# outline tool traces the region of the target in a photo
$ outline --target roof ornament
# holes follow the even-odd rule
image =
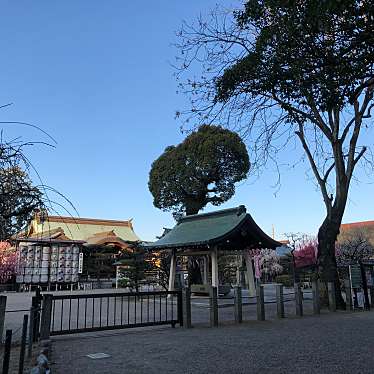
[[[238,206],[237,215],[239,216],[244,213],[246,213],[246,207],[244,205],[240,205]]]

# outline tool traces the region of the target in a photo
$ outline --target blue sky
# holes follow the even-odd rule
[[[82,217],[117,219],[134,218],[135,230],[142,239],[151,240],[162,231],[162,227],[172,227],[174,223],[170,213],[165,213],[153,207],[152,199],[147,186],[149,169],[153,160],[159,156],[167,145],[178,143],[184,138],[179,130],[180,124],[174,118],[175,111],[187,105],[186,98],[176,93],[177,88],[171,64],[177,53],[171,44],[183,19],[190,20],[214,6],[218,1],[121,1],[76,0],[62,1],[3,1],[0,19],[0,30],[2,37],[2,53],[0,76],[0,104],[15,103],[0,111],[0,120],[23,121],[36,124],[52,135],[58,142],[57,148],[36,147],[29,150],[30,158],[44,181],[69,197]],[[302,164],[293,170],[282,169],[282,184],[279,190],[273,188],[277,175],[270,165],[258,180],[250,179],[238,186],[236,196],[225,204],[223,208],[244,204],[261,227],[270,234],[274,225],[276,237],[281,237],[284,232],[300,232],[315,233],[323,218],[324,210],[318,191],[305,173],[308,165]],[[373,184],[352,185],[351,196],[344,219],[345,222],[374,219]],[[4,133],[10,137],[22,134],[25,140],[48,140],[36,131],[20,126],[7,126]],[[221,1],[227,6],[231,2]]]

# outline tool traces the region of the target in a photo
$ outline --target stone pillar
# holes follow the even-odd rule
[[[329,311],[334,312],[336,311],[336,303],[335,290],[335,286],[334,282],[328,282],[328,297],[329,307]]]
[[[52,305],[53,295],[51,294],[44,294],[43,297],[42,312],[41,316],[40,335],[40,339],[43,340],[48,340],[50,337],[51,322],[52,310]]]
[[[281,284],[277,284],[276,287],[276,293],[277,311],[277,317],[279,318],[283,318],[285,317],[284,308],[283,286],[282,284]]]
[[[296,315],[300,317],[304,316],[303,315],[303,297],[301,288],[299,283],[295,283],[294,288],[295,297],[295,301]]]
[[[2,341],[3,337],[4,328],[5,320],[5,315],[7,299],[7,296],[0,296],[0,341]]]
[[[170,270],[169,279],[169,283],[168,290],[170,291],[174,291],[174,287],[176,274],[176,254],[174,250],[173,250],[171,258]]]
[[[346,303],[346,310],[351,311],[353,310],[352,297],[352,292],[350,279],[345,279],[344,283],[345,285]]]
[[[238,323],[242,323],[242,290],[240,286],[236,286],[234,290],[235,294],[234,296],[235,318],[235,322]]]
[[[313,313],[316,314],[320,314],[320,303],[319,280],[314,280],[312,283],[312,288],[313,306]]]
[[[217,287],[211,287],[210,292],[210,296],[209,300],[210,306],[210,323],[211,327],[217,327],[218,325],[218,291]]]
[[[192,327],[191,320],[191,295],[190,288],[184,288],[182,291],[182,309],[183,327],[186,328],[190,328]]]
[[[213,248],[211,252],[211,260],[212,272],[211,270],[212,276],[212,287],[214,287],[218,288],[219,284],[218,273],[218,259],[217,248]]]
[[[249,296],[253,297],[256,296],[256,291],[254,275],[253,267],[251,258],[250,257],[248,252],[246,250],[244,253],[244,257],[246,265],[246,271],[248,283],[248,286]]]
[[[265,319],[265,313],[264,294],[264,289],[263,285],[258,285],[257,290],[256,288],[257,306],[257,319],[260,321],[264,321]]]

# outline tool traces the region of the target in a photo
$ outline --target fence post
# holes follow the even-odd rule
[[[335,312],[336,310],[336,303],[335,290],[335,286],[334,282],[328,282],[328,295],[329,309],[331,312]]]
[[[211,327],[217,327],[218,325],[218,292],[217,287],[211,287],[210,290],[210,296],[209,300],[210,306],[210,323]]]
[[[374,287],[372,286],[370,286],[370,301],[371,307],[374,307]]]
[[[296,315],[300,317],[304,316],[303,315],[303,297],[301,288],[299,283],[295,283],[294,288],[295,295],[295,299]]]
[[[351,311],[353,310],[352,295],[351,284],[350,279],[346,279],[344,280],[346,299],[346,310]]]
[[[283,286],[283,285],[284,284],[277,284],[276,287],[276,294],[277,312],[277,317],[279,318],[283,318],[285,317],[284,308]]]
[[[235,322],[238,323],[242,323],[242,289],[240,286],[236,286],[234,289],[234,300]]]
[[[4,328],[5,320],[6,305],[7,301],[7,296],[0,296],[0,341],[2,341]]]
[[[12,330],[6,330],[6,334],[4,350],[3,362],[3,366],[2,373],[4,374],[8,374],[9,370],[10,355],[11,349],[12,334]]]
[[[257,319],[261,321],[264,321],[265,319],[265,313],[264,294],[264,289],[263,285],[258,285],[256,289],[257,309]]]
[[[316,314],[320,314],[320,299],[319,284],[319,280],[317,279],[312,282],[312,287],[313,305],[313,313]]]
[[[27,330],[28,324],[28,316],[26,313],[24,316],[23,322],[22,335],[20,351],[19,362],[19,370],[18,372],[19,374],[23,374],[24,368],[25,349],[26,347]]]
[[[32,306],[30,309],[30,312],[29,327],[28,346],[28,358],[30,359],[32,355],[32,351],[34,339],[33,335],[34,331],[34,326],[35,312]]]
[[[183,295],[182,290],[179,290],[177,296],[177,314],[178,322],[180,326],[183,326]],[[174,325],[173,327],[175,327]]]
[[[191,292],[189,287],[187,288],[182,289],[182,326],[185,328],[190,328],[192,327],[191,320]]]
[[[40,315],[40,299],[38,295],[38,290],[37,292],[37,296],[33,296],[32,299],[32,304],[33,316],[32,320],[30,317],[30,325],[32,325],[33,330],[32,334],[33,338],[33,342],[36,342],[38,338],[39,333]]]
[[[52,305],[53,295],[51,294],[44,294],[43,297],[42,313],[41,318],[40,335],[40,339],[43,340],[48,340],[50,337],[51,316],[52,310]]]

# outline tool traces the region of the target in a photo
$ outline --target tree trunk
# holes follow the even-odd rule
[[[324,283],[331,282],[335,282],[336,304],[337,308],[345,308],[345,303],[341,293],[341,287],[337,269],[337,264],[335,254],[335,245],[340,228],[341,219],[334,219],[326,217],[318,232],[318,262],[319,272],[321,279]]]
[[[201,273],[199,257],[195,258],[189,258],[187,263],[188,271],[188,279],[189,285],[194,284],[202,284],[202,275]],[[197,214],[206,205],[203,201],[203,197],[197,198],[199,197],[190,198],[186,199],[185,205],[186,211],[186,216]]]

